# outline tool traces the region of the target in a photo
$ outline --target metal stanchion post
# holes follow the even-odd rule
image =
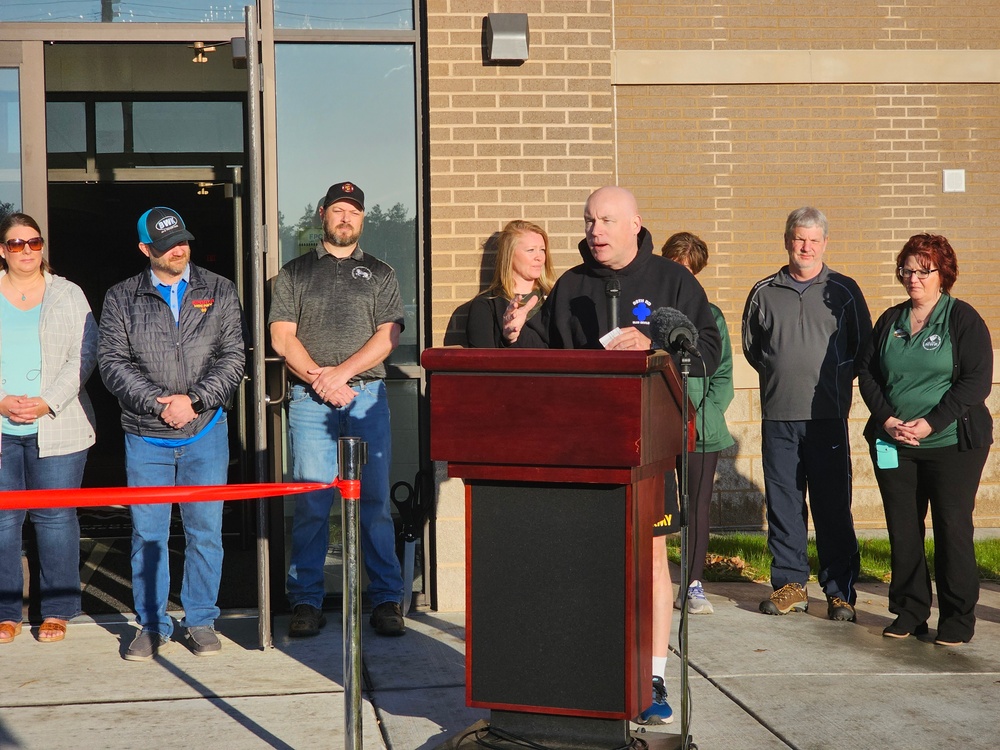
[[[678,491],[680,519],[681,527],[680,532],[680,592],[681,602],[679,636],[679,650],[681,661],[681,749],[685,750],[696,747],[691,743],[690,733],[688,629],[687,597],[690,573],[688,557],[689,529],[689,441],[690,437],[689,412],[689,377],[691,366],[691,356],[685,351],[681,356],[682,404],[682,432],[681,473]]]
[[[362,747],[362,718],[361,709],[362,687],[361,630],[361,587],[359,535],[360,531],[360,512],[361,466],[367,462],[367,445],[358,438],[343,437],[338,440],[338,464],[340,472],[338,484],[341,494],[343,562],[343,657],[345,704],[345,749],[358,750]]]

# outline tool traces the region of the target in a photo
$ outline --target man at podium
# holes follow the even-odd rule
[[[578,246],[583,262],[567,271],[558,280],[541,312],[550,347],[570,349],[597,348],[646,351],[651,349],[650,315],[658,308],[671,308],[690,319],[702,360],[692,362],[691,374],[699,377],[713,374],[720,360],[721,338],[704,291],[693,275],[678,264],[654,253],[651,235],[643,226],[636,199],[630,191],[613,185],[600,188],[590,195],[584,207],[585,237]],[[675,506],[677,494],[674,473],[665,474],[665,503],[672,503],[654,527],[652,592],[653,604],[652,641],[653,703],[635,719],[641,724],[661,724],[673,721],[664,680],[671,624],[673,595],[664,536],[680,528]],[[513,302],[505,314],[505,335],[516,338],[527,314]]]

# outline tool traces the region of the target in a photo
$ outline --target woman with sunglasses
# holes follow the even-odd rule
[[[898,639],[926,634],[931,613],[931,581],[924,550],[925,518],[930,505],[935,546],[934,564],[939,614],[935,644],[955,647],[973,638],[979,579],[973,540],[975,498],[992,439],[992,419],[985,402],[992,388],[992,347],[988,327],[973,307],[949,294],[958,274],[957,258],[946,237],[921,233],[910,238],[896,258],[896,274],[909,299],[888,309],[878,318],[871,341],[858,362],[859,391],[872,413],[865,430],[885,511],[891,550],[889,609],[897,619],[883,630],[883,636]]]
[[[94,414],[83,385],[95,366],[98,336],[96,323],[82,289],[64,278],[54,275],[43,255],[44,242],[37,222],[25,213],[12,213],[0,221],[0,412],[3,442],[0,446],[0,491],[77,488],[81,485],[88,448],[95,442]],[[36,636],[43,644],[64,639],[68,621],[80,613],[81,599],[79,569],[80,533],[76,509],[42,507],[30,510],[0,510],[0,644],[10,643],[21,631],[23,610],[22,528],[25,517],[30,515],[37,541],[42,622]]]

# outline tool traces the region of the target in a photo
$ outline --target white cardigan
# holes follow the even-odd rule
[[[39,331],[41,346],[41,397],[50,407],[51,413],[38,420],[38,437],[39,457],[63,455],[86,449],[95,443],[95,418],[90,400],[83,386],[96,365],[98,345],[98,327],[86,297],[79,286],[62,277],[44,272],[46,287],[41,305]],[[0,387],[0,399],[9,395]],[[0,280],[7,272],[0,271]]]

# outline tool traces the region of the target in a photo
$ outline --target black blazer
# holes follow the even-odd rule
[[[546,348],[546,338],[541,323],[542,316],[536,311],[522,329],[517,341],[511,345],[503,336],[503,316],[510,302],[502,297],[490,297],[486,292],[473,299],[469,307],[466,334],[468,347],[479,348]]]

